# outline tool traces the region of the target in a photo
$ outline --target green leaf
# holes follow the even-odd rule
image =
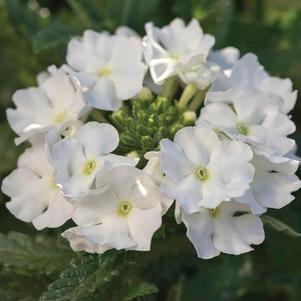
[[[122,19],[123,23],[124,24],[130,27],[139,32],[142,28],[143,31],[144,25],[145,23],[150,21],[154,17],[159,4],[159,0],[150,0],[146,1],[136,0],[127,0],[127,5],[124,9],[123,20]]]
[[[61,274],[59,279],[49,285],[48,290],[41,296],[40,301],[63,301],[67,300],[78,301],[87,300],[87,297],[94,294],[97,289],[102,289],[102,295],[104,292],[104,287],[111,281],[118,276],[128,263],[125,252],[110,251],[100,256],[85,254],[81,256],[79,260]]]
[[[59,24],[54,23],[54,24],[42,29],[36,33],[36,34],[33,38],[33,49],[35,53],[39,53],[40,51],[55,47],[63,43],[67,43],[73,34],[69,27]]]
[[[40,273],[51,274],[55,274],[60,272],[67,266],[74,255],[70,248],[63,244],[58,240],[53,238],[42,236],[38,236],[34,238],[24,234],[16,232],[10,232],[8,235],[0,234],[0,263],[7,267],[13,267],[24,272],[33,270]]]
[[[290,236],[295,237],[301,237],[301,233],[300,233],[296,231],[292,228],[286,224],[279,220],[273,217],[266,215],[262,215],[261,218],[264,224],[266,224],[270,226],[275,230],[281,232],[283,232]]]
[[[101,4],[101,1],[89,0],[67,0],[67,1],[69,5],[73,10],[75,14],[80,20],[82,24],[85,29],[96,29],[100,30],[101,28],[102,20],[103,16],[102,14],[103,8]]]
[[[135,285],[129,286],[128,290],[124,296],[122,298],[123,301],[128,301],[133,300],[136,298],[145,296],[151,294],[153,294],[158,292],[158,288],[153,284],[147,283],[148,282],[144,282]]]

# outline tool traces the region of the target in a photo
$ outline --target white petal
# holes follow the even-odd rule
[[[114,214],[110,216],[103,220],[103,222],[99,228],[99,232],[95,233],[87,234],[91,235],[90,238],[92,242],[98,243],[102,245],[108,245],[118,250],[123,249],[132,248],[136,246],[136,242],[130,237],[128,222],[128,218],[120,217]],[[83,228],[83,232],[84,230],[86,228]]]
[[[264,239],[264,234],[263,225],[259,217],[255,215],[249,214],[245,214],[238,216],[233,216],[233,211],[237,205],[237,212],[244,211],[244,206],[235,202],[226,202],[221,205],[218,209],[217,215],[214,219],[215,227],[213,239],[214,246],[219,250],[225,253],[237,255],[248,252],[252,250],[251,244],[260,244]]]
[[[67,56],[67,61],[69,65],[77,71],[81,71],[92,72],[97,73],[101,67],[105,65],[110,56],[112,45],[112,40],[107,33],[98,33],[91,30],[86,30],[82,38],[80,39],[74,38],[70,41],[68,45]]]
[[[107,154],[115,150],[118,145],[119,141],[119,136],[118,132],[112,125],[105,123],[92,122],[88,122],[79,129],[75,136],[75,137],[83,146],[85,154],[87,158],[96,158],[102,155]]]
[[[107,245],[102,245],[91,242],[88,235],[85,235],[90,228],[93,232],[102,226],[94,226],[92,227],[88,227],[88,229],[86,229],[85,234],[82,234],[82,228],[80,227],[74,227],[67,230],[62,234],[62,236],[68,239],[70,243],[71,248],[75,251],[77,252],[81,251],[85,251],[89,253],[96,253],[101,254],[110,249],[111,247]]]
[[[84,93],[84,97],[85,97],[87,103],[93,107],[104,110],[115,111],[119,109],[121,105],[121,101],[116,94],[116,90],[113,82],[111,78],[107,77],[102,77],[98,79],[98,80],[89,90]]]
[[[33,224],[38,231],[47,227],[50,228],[54,228],[59,227],[65,223],[65,222],[71,218],[72,213],[73,209],[73,205],[66,199],[65,200],[64,196],[58,191],[52,194],[49,200],[48,208],[42,214],[38,216],[33,220]]]
[[[171,198],[176,199],[181,206],[184,211],[188,213],[192,213],[199,210],[199,203],[202,198],[202,186],[200,182],[194,175],[190,175],[182,180],[174,182],[166,177],[163,180],[161,186],[161,191],[165,194]]]
[[[217,136],[213,131],[201,126],[194,127],[186,127],[182,129],[177,132],[174,138],[174,143],[175,143],[181,146],[187,159],[192,162],[198,167],[207,165],[209,161],[210,153],[215,146],[219,144],[219,140]]]
[[[73,213],[72,218],[77,225],[82,226],[88,226],[97,224],[102,222],[105,217],[114,213],[118,211],[118,201],[117,197],[112,188],[104,189],[93,190],[79,202],[77,204],[75,208]]]
[[[202,211],[192,214],[187,214],[183,213],[182,217],[185,225],[187,229],[187,235],[190,240],[193,244],[197,252],[199,258],[208,259],[218,256],[220,252],[213,244],[212,240],[212,236],[214,232],[214,227],[213,222],[211,217],[207,211]]]
[[[31,171],[23,168],[20,168],[15,170],[7,177],[3,180],[2,185],[2,191],[11,198],[11,201],[7,202],[6,206],[11,213],[19,219],[23,221],[30,222],[35,218],[41,214],[47,208],[50,194],[51,192],[50,185],[50,181],[47,179],[42,179]]]
[[[142,210],[135,208],[131,210],[129,218],[129,229],[131,238],[138,244],[133,249],[140,251],[150,251],[152,237],[154,233],[161,225],[162,220],[161,217],[161,206],[159,203],[157,206],[151,209],[147,210]]]
[[[225,104],[221,103],[210,103],[203,108],[201,112],[201,119],[202,119],[207,123],[214,128],[222,129],[223,130],[230,134],[234,133],[234,129],[238,121],[237,117],[230,107]]]
[[[253,54],[249,53],[245,55],[237,62],[232,71],[231,77],[232,87],[245,90],[258,86],[262,81],[268,77],[268,75],[264,69],[259,63],[256,56]]]
[[[253,154],[249,146],[241,142],[237,141],[233,141],[223,140],[220,147],[214,149],[211,155],[211,161],[207,167],[210,173],[209,178],[212,172],[213,181],[216,180],[220,182],[223,186],[227,194],[228,198],[238,197],[242,195],[249,187],[249,185],[253,179],[254,171],[254,167],[248,162],[253,158]]]
[[[162,172],[166,174],[170,179],[175,180],[179,180],[188,175],[192,174],[195,168],[192,163],[187,160],[184,153],[182,149],[178,144],[174,143],[167,139],[162,139],[160,143],[161,148],[160,155],[160,160],[161,168]]]

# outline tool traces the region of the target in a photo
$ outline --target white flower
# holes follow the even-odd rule
[[[187,127],[180,130],[176,134],[173,142],[167,139],[161,140],[161,168],[165,175],[160,189],[167,195],[175,199],[186,213],[191,213],[199,211],[200,207],[214,208],[222,202],[231,198],[240,196],[249,188],[249,184],[253,178],[254,169],[249,162],[252,158],[252,151],[247,145],[241,142],[228,140],[220,141],[215,132],[201,126],[195,127]]]
[[[71,218],[73,207],[72,203],[61,194],[53,178],[53,168],[47,161],[43,145],[39,145],[26,150],[20,157],[18,161],[18,168],[13,171],[10,175],[3,180],[2,185],[2,191],[12,199],[5,205],[11,213],[22,221],[28,222],[32,222],[35,227],[40,230],[46,227],[52,228],[60,226]]]
[[[70,240],[71,247],[77,251],[84,250],[88,252],[93,252],[102,253],[109,248],[122,249],[128,249],[142,251],[150,250],[151,240],[154,233],[161,225],[161,216],[162,214],[161,201],[162,194],[150,177],[144,172],[132,166],[126,165],[112,168],[108,173],[97,179],[96,188],[79,203],[73,214],[73,220],[80,226],[72,228],[63,233],[63,236]],[[104,191],[103,187],[108,187]]]
[[[122,35],[111,36],[106,33],[98,33],[91,30],[86,30],[82,38],[74,38],[69,42],[67,54],[67,62],[75,72],[75,75],[85,89],[84,96],[88,104],[94,107],[105,110],[116,110],[121,107],[122,101],[133,97],[141,90],[145,72],[146,70],[145,66],[142,62],[142,48],[141,43],[137,38],[131,37],[126,37]]]
[[[220,70],[219,66],[215,64],[210,62],[206,62],[206,60],[203,55],[198,55],[191,58],[186,62],[181,62],[177,65],[176,69],[179,76],[182,81],[187,85],[191,84],[195,86],[200,90],[206,89],[216,78]]]
[[[299,162],[295,160],[287,159],[285,162],[276,164],[270,161],[263,156],[257,156],[256,154],[251,162],[255,168],[254,180],[250,185],[250,189],[241,197],[236,199],[240,202],[243,202],[250,206],[251,209],[254,214],[260,214],[265,212],[269,208],[279,209],[285,206],[295,199],[291,193],[297,190],[301,187],[301,182],[295,174],[298,168]]]
[[[37,134],[46,132],[51,128],[59,128],[66,122],[78,119],[80,114],[85,107],[85,103],[82,98],[81,92],[76,82],[61,69],[52,66],[48,69],[49,75],[41,81],[39,87],[33,87],[16,91],[13,96],[13,101],[16,106],[16,109],[7,109],[7,118],[9,123],[12,128],[20,137],[17,141],[17,144]]]
[[[119,136],[117,131],[111,124],[92,122],[88,122],[79,129],[73,137],[67,137],[55,144],[52,150],[52,158],[55,169],[55,178],[65,196],[74,197],[80,197],[88,193],[97,173],[101,170],[116,164],[130,164],[135,165],[138,161],[131,158],[115,155],[110,153],[115,150],[119,142]]]
[[[138,33],[129,27],[125,26],[120,26],[115,30],[115,34],[119,36],[124,36],[128,38],[132,38],[133,37],[141,41],[141,38]]]
[[[46,134],[44,140],[41,142],[44,143],[45,141],[45,149],[47,157],[49,162],[53,163],[53,148],[55,144],[56,144],[61,140],[66,137],[73,137],[77,132],[83,124],[84,123],[78,120],[77,121],[73,121],[67,122],[59,129],[52,129]]]
[[[198,212],[191,214],[182,213],[182,219],[187,228],[187,236],[193,244],[199,257],[205,259],[209,259],[219,255],[222,251],[224,253],[237,255],[254,250],[251,246],[252,244],[257,245],[263,242],[265,236],[262,221],[258,216],[250,214],[249,206],[233,201],[228,202],[223,202],[220,206],[215,209],[207,209],[203,208]]]
[[[150,151],[144,154],[144,156],[148,161],[146,165],[143,169],[143,171],[147,173],[152,179],[157,186],[160,187],[163,179],[164,175],[161,170],[160,157],[160,152],[158,151]],[[173,203],[173,199],[163,195],[161,198],[161,203],[164,215],[166,213],[172,204]]]
[[[149,66],[152,77],[156,84],[161,84],[168,78],[176,74],[176,68],[179,63],[187,61],[194,56],[199,55],[203,56],[204,61],[206,59],[209,52],[215,41],[213,36],[204,34],[197,20],[193,19],[186,27],[183,20],[177,18],[168,25],[160,29],[156,27],[151,23],[146,23],[146,30],[147,36],[145,37],[143,42],[145,59]]]
[[[239,59],[240,53],[238,49],[234,47],[227,47],[218,50],[214,50],[209,53],[208,60],[215,63],[220,66],[221,70],[223,70],[225,73],[230,75],[232,69],[234,65]]]
[[[232,70],[227,70],[224,74],[219,76],[217,81],[213,85],[211,90],[214,92],[207,94],[206,102],[219,101],[218,92],[231,89],[238,90],[246,90],[259,87],[265,90],[265,91],[273,93],[279,96],[283,99],[281,109],[285,114],[292,110],[295,105],[297,97],[297,91],[293,91],[292,83],[290,79],[283,79],[275,77],[270,77],[261,64],[259,64],[257,57],[253,54],[250,53],[245,55],[234,65]]]
[[[160,152],[158,151],[150,151],[146,153],[145,153],[144,157],[148,161],[146,165],[143,170],[151,176],[154,181],[157,185],[160,185],[163,179],[164,175],[161,170],[160,161]]]
[[[214,128],[222,131],[232,138],[243,141],[251,145],[256,153],[260,155],[264,155],[275,162],[281,161],[283,156],[291,150],[295,144],[294,140],[288,138],[287,136],[295,131],[295,125],[288,117],[279,111],[279,102],[275,100],[273,95],[261,89],[255,88],[250,90],[232,94],[231,99],[232,104],[228,105],[223,102],[214,102],[207,105],[202,109],[199,123],[204,122]],[[229,100],[229,93],[220,94],[220,99]]]

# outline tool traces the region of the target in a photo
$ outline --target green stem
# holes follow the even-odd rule
[[[179,101],[178,105],[184,107],[188,104],[192,97],[194,97],[198,91],[198,88],[194,85],[191,84],[187,86],[186,87],[183,92]]]
[[[110,123],[108,119],[107,118],[103,116],[102,112],[98,111],[100,110],[93,109],[90,114],[92,118],[96,121],[100,122],[101,123]]]
[[[201,90],[197,92],[197,93],[192,100],[190,106],[189,105],[189,110],[194,111],[196,111],[201,105],[204,101],[206,92],[207,92],[207,89],[203,90]]]
[[[178,80],[176,76],[174,76],[165,80],[164,86],[162,92],[161,91],[161,96],[166,97],[170,99],[172,99],[175,95],[178,89],[178,84],[179,86]]]

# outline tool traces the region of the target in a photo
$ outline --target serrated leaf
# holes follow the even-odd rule
[[[100,256],[84,254],[79,260],[61,274],[59,279],[49,285],[48,290],[41,296],[40,301],[78,301],[85,300],[88,296],[93,294],[96,290],[102,288],[114,278],[117,277],[127,264],[125,253],[123,252],[110,251]]]
[[[156,293],[158,292],[158,288],[153,284],[145,282],[144,283],[140,283],[129,287],[127,292],[123,298],[121,299],[124,301],[128,301],[136,299],[134,298],[142,297],[147,295]]]
[[[262,215],[261,218],[264,224],[266,224],[270,226],[275,230],[281,232],[283,232],[292,237],[301,237],[301,233],[298,232],[283,222],[273,217],[266,215]]]
[[[68,265],[74,254],[69,248],[59,242],[59,240],[53,238],[42,236],[38,236],[34,238],[24,234],[16,232],[10,232],[8,235],[0,234],[0,263],[4,265],[4,266],[13,267],[25,272],[31,270],[41,273],[52,274],[57,273],[64,269]]]
[[[33,38],[33,49],[35,53],[37,53],[43,50],[58,46],[59,44],[66,43],[68,42],[73,33],[70,29],[70,28],[61,24],[55,24],[55,23],[43,29],[42,29],[36,33],[36,34]]]

